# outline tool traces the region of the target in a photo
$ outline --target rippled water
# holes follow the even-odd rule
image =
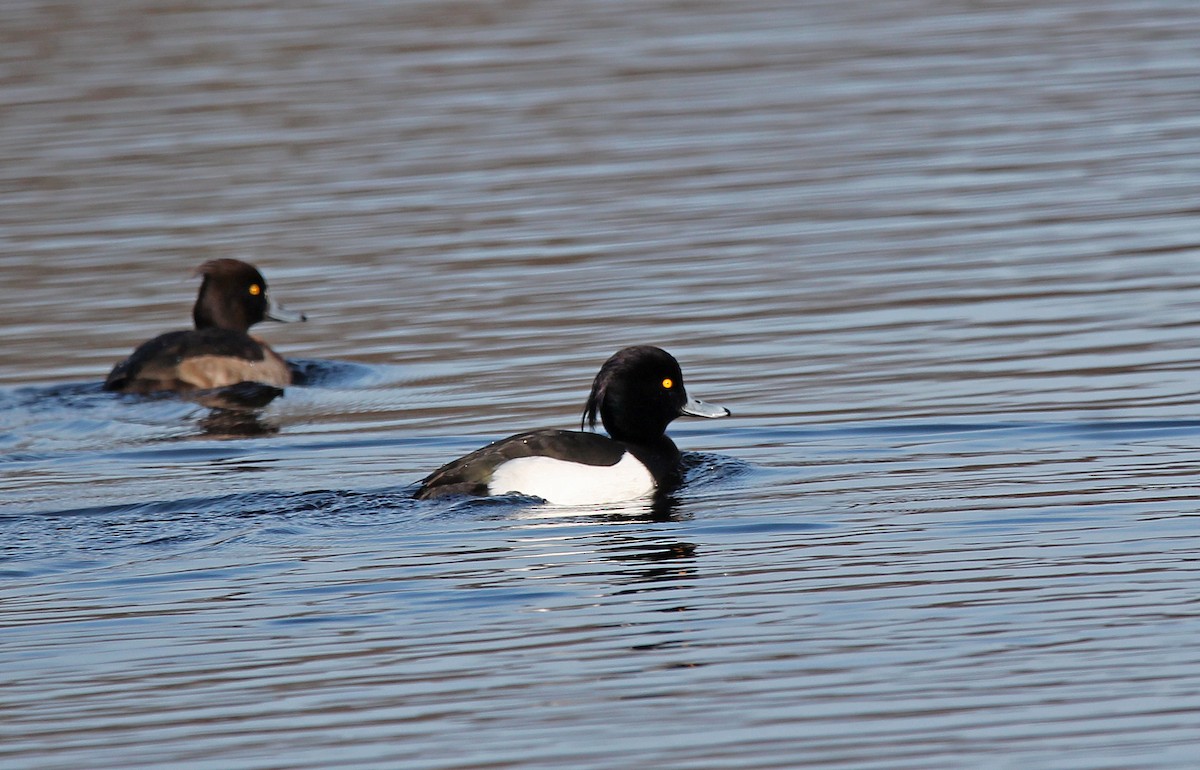
[[[19,768],[579,767],[1193,768],[1200,740],[1197,344],[1200,17],[1186,0],[1023,3],[875,2],[441,2],[161,3],[8,2],[0,32],[0,661],[0,766]],[[449,458],[521,428],[576,425],[595,368],[629,343],[658,343],[678,355],[693,393],[734,410],[733,418],[673,426],[689,464],[687,484],[666,505],[565,509],[514,500],[414,502],[413,483]],[[229,420],[190,403],[115,397],[98,390],[108,369],[147,336],[188,324],[196,264],[219,255],[260,264],[277,298],[310,314],[308,324],[259,328],[310,377],[251,420]]]

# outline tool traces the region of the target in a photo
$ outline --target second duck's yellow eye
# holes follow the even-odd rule
[[[262,292],[262,287],[258,284],[251,284],[249,288],[249,293],[253,296],[259,296]]]
[[[664,378],[661,383],[663,388],[668,390],[672,388],[675,382],[670,378]]]

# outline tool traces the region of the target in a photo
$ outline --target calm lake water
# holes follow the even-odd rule
[[[1192,0],[627,2],[394,2],[307,0],[293,3],[14,0],[5,4],[0,59],[0,767],[15,768],[1193,768],[1200,753],[1200,349],[1200,13]],[[449,458],[522,428],[577,425],[594,371],[618,347],[658,343],[680,358],[692,394],[734,410],[725,421],[677,421],[672,432],[689,459],[688,483],[663,507],[558,508],[519,500],[414,502],[413,483]],[[312,375],[250,421],[227,421],[192,403],[110,396],[98,388],[109,367],[150,335],[189,325],[199,262],[229,255],[259,264],[279,301],[309,313],[308,324],[259,326],[260,334]]]

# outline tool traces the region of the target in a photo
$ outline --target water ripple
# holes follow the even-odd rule
[[[27,767],[788,768],[1192,768],[1200,732],[1197,582],[1195,235],[1197,13],[1183,0],[948,5],[931,2],[543,3],[301,1],[288,7],[162,2],[70,3],[8,2],[0,35],[0,327],[0,617],[6,685],[0,693],[0,764]],[[576,427],[596,367],[619,346],[658,343],[679,356],[693,394],[734,409],[728,420],[671,426],[687,462],[686,484],[659,504],[560,509],[526,499],[416,502],[413,485],[449,457],[527,427]],[[187,401],[106,395],[102,376],[144,338],[189,324],[196,263],[225,255],[260,263],[277,298],[309,313],[309,323],[255,329],[294,363],[299,382],[264,408],[233,416]]]

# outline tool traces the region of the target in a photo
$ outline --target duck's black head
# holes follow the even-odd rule
[[[679,365],[675,358],[665,351],[653,346],[644,345],[624,348],[605,361],[596,377],[583,414],[582,424],[595,428],[598,416],[610,437],[621,441],[644,444],[651,443],[663,435],[670,422],[683,414],[712,418],[729,415],[729,411],[688,397]]]
[[[304,314],[291,312],[271,303],[267,293],[267,284],[260,272],[251,265],[236,259],[223,258],[204,262],[195,273],[204,277],[192,312],[196,329],[217,328],[245,332],[252,326],[264,320],[289,321],[305,321]]]

